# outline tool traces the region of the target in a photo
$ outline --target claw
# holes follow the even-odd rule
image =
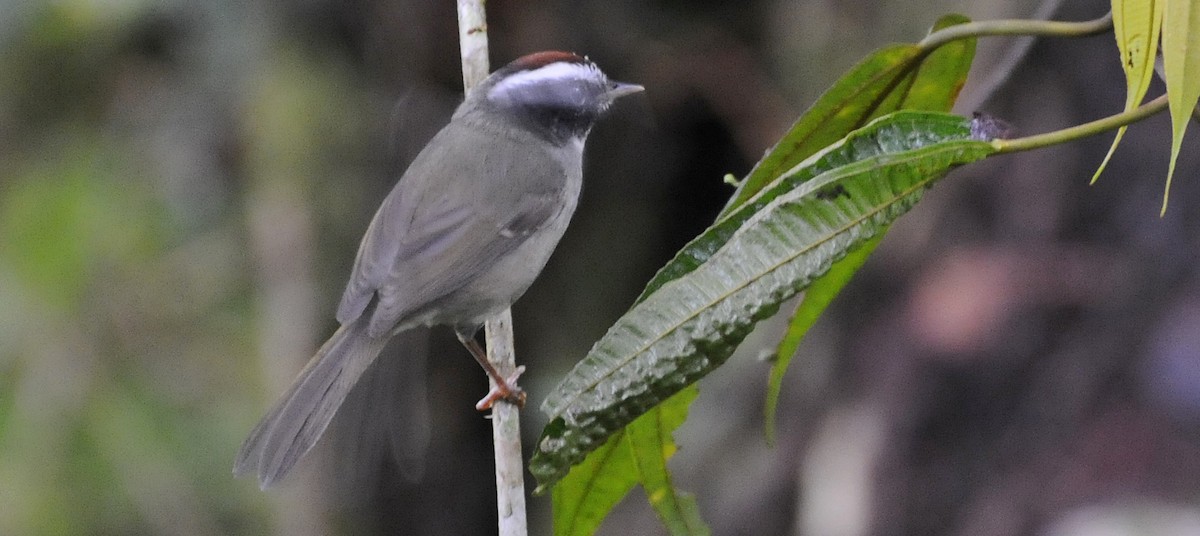
[[[526,370],[523,365],[518,367],[514,373],[502,381],[498,381],[489,391],[487,395],[476,404],[476,409],[480,411],[485,411],[492,408],[495,402],[502,400],[515,405],[519,408],[523,408],[527,397],[526,393],[516,384],[518,378]]]

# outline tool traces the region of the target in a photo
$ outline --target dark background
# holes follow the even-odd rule
[[[447,119],[461,94],[454,4],[450,0],[247,2],[61,0],[0,2],[0,387],[0,534],[488,534],[496,530],[489,423],[471,405],[487,390],[483,374],[448,332],[416,333],[393,344],[317,450],[280,489],[260,493],[252,479],[233,480],[229,471],[239,442],[326,335],[361,233],[403,166]],[[673,465],[678,485],[696,494],[715,534],[938,535],[1200,534],[1200,231],[1200,182],[1195,134],[1185,140],[1166,217],[1158,217],[1169,152],[1169,122],[1164,113],[1132,128],[1098,185],[1086,186],[1111,136],[991,160],[956,171],[905,217],[807,340],[786,381],[776,448],[763,442],[761,407],[768,365],[757,358],[783,330],[779,320],[765,322],[722,369],[703,382]],[[544,419],[534,408],[678,247],[706,227],[732,191],[720,177],[743,174],[825,87],[868,52],[889,42],[919,39],[938,16],[954,11],[979,19],[1029,16],[1041,6],[1033,1],[492,1],[488,3],[493,66],[534,50],[563,49],[588,54],[614,78],[646,85],[645,95],[621,102],[594,131],[588,149],[584,197],[572,227],[540,280],[515,308],[518,353],[531,402],[523,422],[531,445]],[[985,40],[958,112],[986,111],[1033,135],[1119,112],[1125,89],[1113,39],[1107,36],[1039,41],[994,94],[985,81],[998,74],[1016,39]],[[665,534],[637,489],[604,525],[604,534]],[[1103,15],[1108,1],[1066,1],[1055,18],[1081,21]],[[549,499],[530,499],[533,533],[549,534]]]

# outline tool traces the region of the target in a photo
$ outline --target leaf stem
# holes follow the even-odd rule
[[[522,449],[520,433],[519,407],[500,399],[492,407],[492,417],[499,536],[528,536],[527,526]],[[456,0],[457,6],[460,46],[464,88],[468,90],[487,76],[489,69],[487,28],[484,0]],[[516,371],[511,310],[506,310],[495,318],[487,322],[485,330],[488,359],[503,376],[508,377]]]
[[[1072,22],[1012,19],[973,22],[951,26],[931,33],[917,44],[928,51],[955,40],[986,36],[1030,36],[1034,35],[1060,37],[1081,37],[1099,34],[1109,30],[1112,26],[1112,11],[1107,14],[1092,21]]]
[[[1075,126],[1042,134],[1019,138],[1009,139],[997,139],[992,142],[993,146],[997,148],[997,154],[1004,154],[1042,148],[1072,141],[1131,124],[1156,114],[1167,108],[1168,102],[1165,94],[1132,110]]]

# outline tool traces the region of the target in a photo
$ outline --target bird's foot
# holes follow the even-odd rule
[[[485,411],[492,408],[496,401],[504,401],[515,405],[519,408],[523,408],[526,400],[526,394],[516,383],[520,375],[525,371],[524,365],[517,367],[515,372],[506,378],[496,378],[495,384],[490,390],[487,395],[476,404],[476,409],[480,411]]]

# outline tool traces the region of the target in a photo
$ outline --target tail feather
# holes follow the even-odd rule
[[[239,476],[257,470],[260,486],[265,489],[285,477],[299,460],[314,446],[359,378],[380,353],[387,342],[387,337],[372,338],[366,333],[370,318],[364,317],[337,330],[302,370],[297,379],[276,405],[256,426],[242,445],[234,465],[234,473]]]

